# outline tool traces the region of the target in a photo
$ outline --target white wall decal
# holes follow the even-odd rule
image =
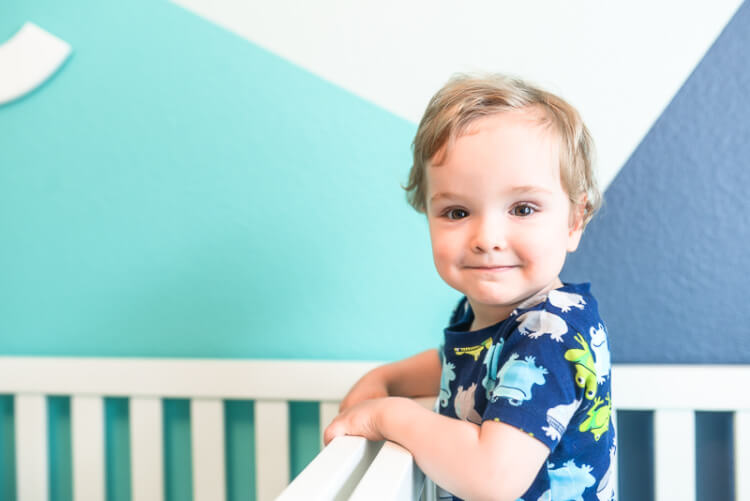
[[[32,23],[27,22],[14,36],[0,46],[0,105],[9,102],[25,95],[37,88],[55,73],[68,57],[71,51],[70,45]]]
[[[453,72],[482,70],[508,72],[527,78],[563,95],[580,109],[597,142],[601,183],[606,188],[737,9],[742,0],[718,0],[714,2],[685,2],[680,0],[603,2],[599,0],[552,1],[470,0],[461,3],[439,0],[345,2],[340,0],[305,2],[294,0],[260,1],[232,0],[173,0],[173,1],[320,76],[408,120],[417,122],[429,98]]]

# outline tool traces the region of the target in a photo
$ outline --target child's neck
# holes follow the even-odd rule
[[[474,316],[469,331],[476,331],[488,327],[508,318],[510,314],[515,308],[501,307],[482,305],[478,305],[472,304],[472,309]]]
[[[470,331],[476,331],[488,327],[508,318],[515,309],[520,307],[527,308],[544,301],[549,291],[564,286],[558,277],[551,284],[538,292],[519,302],[511,305],[498,305],[477,303],[468,298],[470,304],[474,315],[474,318],[470,327]]]

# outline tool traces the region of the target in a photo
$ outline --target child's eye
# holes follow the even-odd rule
[[[522,204],[514,207],[511,210],[512,215],[522,217],[526,217],[531,215],[536,212],[536,208],[530,205],[526,204]]]
[[[445,214],[446,217],[451,220],[458,220],[464,218],[468,216],[468,211],[458,208],[454,208],[446,211]]]

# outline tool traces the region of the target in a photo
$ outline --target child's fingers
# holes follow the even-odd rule
[[[345,431],[343,427],[338,419],[334,419],[334,421],[325,429],[323,437],[324,446],[327,446],[332,440],[338,436],[345,435]]]
[[[349,435],[363,436],[369,440],[382,440],[382,436],[375,425],[375,415],[385,399],[367,399],[359,403],[339,414],[326,429],[323,436],[325,445],[338,436]]]

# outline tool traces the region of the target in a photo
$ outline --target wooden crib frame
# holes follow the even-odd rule
[[[425,479],[407,451],[394,444],[370,443],[358,437],[336,438],[289,486],[288,405],[290,401],[319,401],[321,431],[337,413],[338,402],[360,376],[378,364],[374,362],[239,360],[30,357],[0,357],[0,393],[14,396],[17,501],[35,501],[48,499],[47,396],[70,396],[73,500],[97,501],[105,499],[104,448],[104,397],[129,397],[130,427],[131,487],[132,501],[163,501],[164,489],[162,398],[189,398],[194,501],[225,501],[226,493],[223,401],[228,398],[254,401],[256,457],[256,497],[257,501],[307,499],[419,499]],[[750,389],[750,366],[674,366],[614,365],[613,370],[613,395],[617,410],[654,410],[655,500],[695,501],[695,411],[730,411],[734,413],[735,501],[750,501]]]

